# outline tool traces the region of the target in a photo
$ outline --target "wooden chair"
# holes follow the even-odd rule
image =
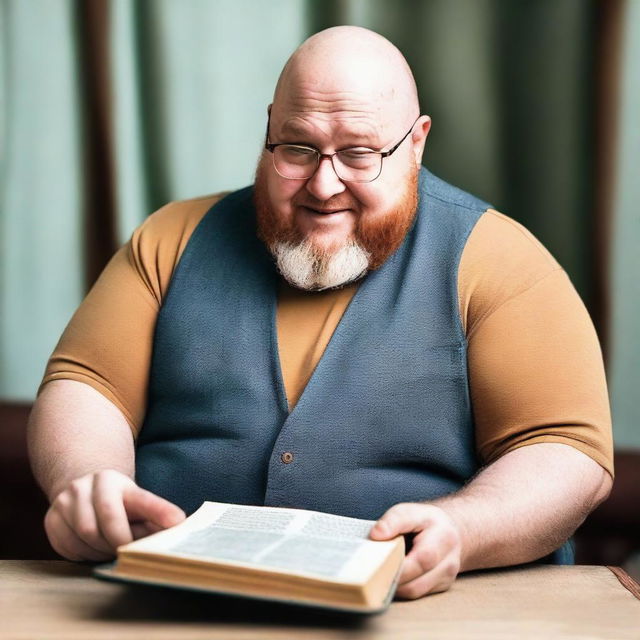
[[[0,493],[0,559],[48,559],[58,557],[49,545],[43,526],[43,520],[47,507],[47,501],[43,493],[35,483],[28,462],[26,439],[26,426],[31,404],[0,403],[0,485],[2,489]]]

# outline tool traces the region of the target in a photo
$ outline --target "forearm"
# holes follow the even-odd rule
[[[523,447],[506,454],[481,472],[459,492],[431,503],[443,509],[457,525],[461,540],[461,571],[529,562],[551,553],[570,537],[590,512],[608,495],[611,485],[611,477],[596,462],[570,446],[553,443],[542,443]]]
[[[76,381],[61,380],[48,383],[36,401],[30,416],[27,434],[30,460],[37,481],[51,500],[73,480],[89,473],[106,469],[114,469],[134,478],[134,442],[130,427],[120,410],[92,387]]]

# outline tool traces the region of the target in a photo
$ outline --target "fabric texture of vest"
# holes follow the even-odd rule
[[[377,270],[367,275],[353,297],[295,408],[289,413],[278,357],[276,314],[278,275],[268,252],[256,236],[252,186],[231,194],[212,207],[194,231],[175,270],[157,319],[149,386],[147,415],[137,443],[136,476],[138,484],[192,512],[205,500],[309,509],[375,520],[396,502],[429,500],[458,490],[478,470],[467,376],[466,341],[458,311],[457,276],[460,255],[477,220],[489,205],[447,184],[423,169],[420,174],[418,210],[412,227],[399,249]],[[554,561],[571,561],[566,553]]]

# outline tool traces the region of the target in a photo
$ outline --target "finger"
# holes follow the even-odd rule
[[[113,549],[109,543],[103,536],[98,526],[97,520],[92,501],[92,481],[86,482],[75,482],[70,485],[69,490],[58,497],[65,500],[64,495],[69,494],[72,499],[67,508],[61,510],[62,516],[80,539],[84,541],[87,545],[99,552],[113,555]]]
[[[51,508],[45,518],[45,529],[52,547],[58,553],[67,559],[75,561],[89,560],[94,561],[102,561],[113,558],[114,553],[106,553],[95,550],[80,539],[68,524],[57,509]]]
[[[98,544],[94,544],[88,539],[92,534],[88,524],[86,532],[79,530],[79,526],[84,528],[85,524],[77,525],[76,512],[79,507],[78,503],[79,499],[78,495],[79,489],[75,483],[71,484],[68,490],[61,492],[52,504],[52,510],[63,519],[67,527],[72,530],[75,535],[96,552],[113,556],[113,550],[105,540],[102,545]],[[101,537],[100,533],[98,530],[94,535]]]
[[[405,558],[399,580],[399,585],[408,582],[430,571],[443,562],[445,558],[454,559],[459,569],[460,555],[460,540],[459,535],[446,521],[435,520],[421,532],[415,536],[413,547]]]
[[[130,523],[131,531],[134,539],[145,537],[163,530],[163,528],[151,522],[147,521],[145,522],[136,522]]]
[[[99,474],[94,477],[92,496],[92,502],[100,532],[110,545],[114,549],[133,540],[123,500],[123,484],[114,480],[113,476],[106,474]]]
[[[457,574],[457,564],[452,560],[445,560],[432,570],[405,584],[401,585],[397,588],[395,597],[405,599],[415,599],[431,593],[435,593],[446,591],[453,583]]]
[[[134,520],[147,521],[156,525],[162,529],[177,525],[185,519],[186,515],[180,508],[165,499],[139,487],[137,485],[131,484],[124,489],[123,496],[123,500],[126,511],[130,520]]]
[[[56,553],[69,560],[75,561],[79,561],[83,559],[79,554],[72,550],[70,545],[67,544],[67,539],[69,538],[68,527],[62,518],[60,514],[54,511],[52,506],[46,514],[44,520],[44,526],[49,542]]]
[[[377,521],[370,531],[370,538],[379,540],[392,538],[404,533],[419,532],[432,521],[432,511],[430,505],[407,503],[400,503],[393,506],[385,512],[381,518]]]
[[[162,530],[164,530],[160,526],[148,521],[146,523],[145,521],[145,526],[150,534],[156,533]]]
[[[417,542],[414,546],[411,552],[405,558],[402,564],[401,570],[398,582],[401,585],[409,582],[430,571],[436,567],[441,559],[441,554],[438,549],[428,544]]]

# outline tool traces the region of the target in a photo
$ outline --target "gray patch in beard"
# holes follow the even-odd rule
[[[305,240],[297,244],[285,243],[276,243],[271,247],[271,251],[276,261],[278,269],[284,278],[295,287],[306,290],[322,290],[339,287],[358,279],[366,274],[369,264],[369,254],[356,242],[350,241],[338,250],[329,254],[314,250],[313,245]]]

